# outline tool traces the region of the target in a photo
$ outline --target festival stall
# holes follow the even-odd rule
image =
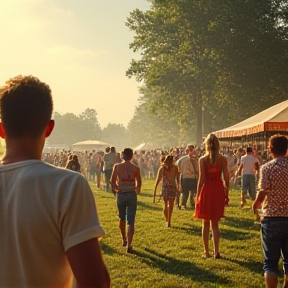
[[[270,136],[276,133],[288,134],[288,99],[271,107],[251,117],[232,126],[213,132],[219,139],[223,142],[237,143],[242,146],[253,145],[262,146],[260,150],[267,149],[267,142]],[[257,151],[260,147],[255,147]]]

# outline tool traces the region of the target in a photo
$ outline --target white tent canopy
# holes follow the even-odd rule
[[[258,133],[266,131],[288,131],[288,99],[271,107],[247,119],[227,128],[214,132],[218,138],[223,138],[240,137],[244,136]]]
[[[155,148],[155,145],[153,143],[149,143],[150,142],[146,143],[142,143],[133,149],[134,151],[145,150],[150,150]]]
[[[111,144],[102,141],[96,140],[87,140],[85,141],[79,142],[72,144],[73,149],[90,150],[95,150],[99,149],[100,150],[106,148],[107,146],[111,146]]]

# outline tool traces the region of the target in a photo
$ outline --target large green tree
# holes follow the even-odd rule
[[[108,125],[102,129],[102,140],[112,145],[113,146],[115,146],[117,151],[124,149],[125,147],[129,147],[129,142],[127,141],[126,128],[121,124],[116,124],[108,123]]]
[[[287,26],[285,21],[287,13],[287,5],[285,1],[247,0],[229,0],[225,1],[215,0],[153,0],[149,11],[143,12],[137,9],[131,12],[126,24],[136,34],[130,48],[141,53],[141,59],[132,61],[127,73],[129,77],[136,76],[136,80],[144,82],[145,90],[142,99],[147,105],[147,111],[156,115],[165,115],[179,125],[182,132],[195,127],[195,140],[199,145],[202,141],[203,133],[236,122],[284,99],[287,91]]]
[[[72,113],[67,113],[63,114],[56,112],[54,113],[55,125],[54,130],[51,135],[47,140],[48,143],[53,144],[64,144],[68,146],[72,145],[74,143],[87,140],[101,140],[101,129],[97,119],[97,112],[93,109],[88,109],[88,108],[78,116]]]
[[[162,115],[150,114],[147,109],[147,103],[143,103],[135,109],[134,117],[130,121],[127,128],[127,138],[131,146],[135,147],[142,143],[152,143],[155,147],[162,148],[167,148],[175,146],[182,145],[188,137],[184,140],[179,138],[180,131],[179,126],[171,118],[166,115]]]

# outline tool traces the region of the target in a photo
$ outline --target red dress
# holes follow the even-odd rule
[[[205,162],[204,165],[205,176],[205,180],[204,184],[201,189],[199,197],[196,203],[195,214],[195,218],[199,218],[207,220],[213,220],[217,221],[224,216],[225,199],[224,188],[223,182],[221,178],[222,166],[217,165],[213,165],[209,163]]]

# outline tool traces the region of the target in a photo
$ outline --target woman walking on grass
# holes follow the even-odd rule
[[[218,138],[213,134],[209,134],[205,140],[206,155],[202,156],[199,160],[199,177],[197,189],[195,208],[195,218],[203,219],[202,233],[202,237],[204,249],[203,258],[210,257],[209,248],[209,242],[210,222],[211,224],[213,233],[214,251],[214,258],[219,260],[220,256],[219,249],[220,232],[218,224],[220,218],[224,216],[224,209],[225,205],[228,205],[229,177],[228,167],[226,158],[220,154],[220,147]],[[224,187],[221,175],[223,171],[225,185]]]
[[[154,190],[153,199],[153,203],[155,203],[156,190],[160,181],[163,180],[162,189],[162,195],[164,202],[164,210],[163,210],[166,221],[167,228],[171,228],[171,218],[173,210],[175,198],[179,193],[179,184],[180,174],[177,166],[173,162],[173,155],[167,155],[158,171]]]
[[[126,250],[127,253],[133,253],[132,242],[134,234],[135,218],[137,207],[137,193],[140,193],[142,182],[139,167],[132,163],[133,154],[133,150],[129,148],[125,148],[122,153],[122,155],[124,162],[120,163],[114,165],[113,172],[111,178],[111,183],[112,189],[117,195],[117,203],[119,219],[119,226],[122,238],[122,243]],[[128,227],[127,236],[126,234],[126,219],[127,221]]]

